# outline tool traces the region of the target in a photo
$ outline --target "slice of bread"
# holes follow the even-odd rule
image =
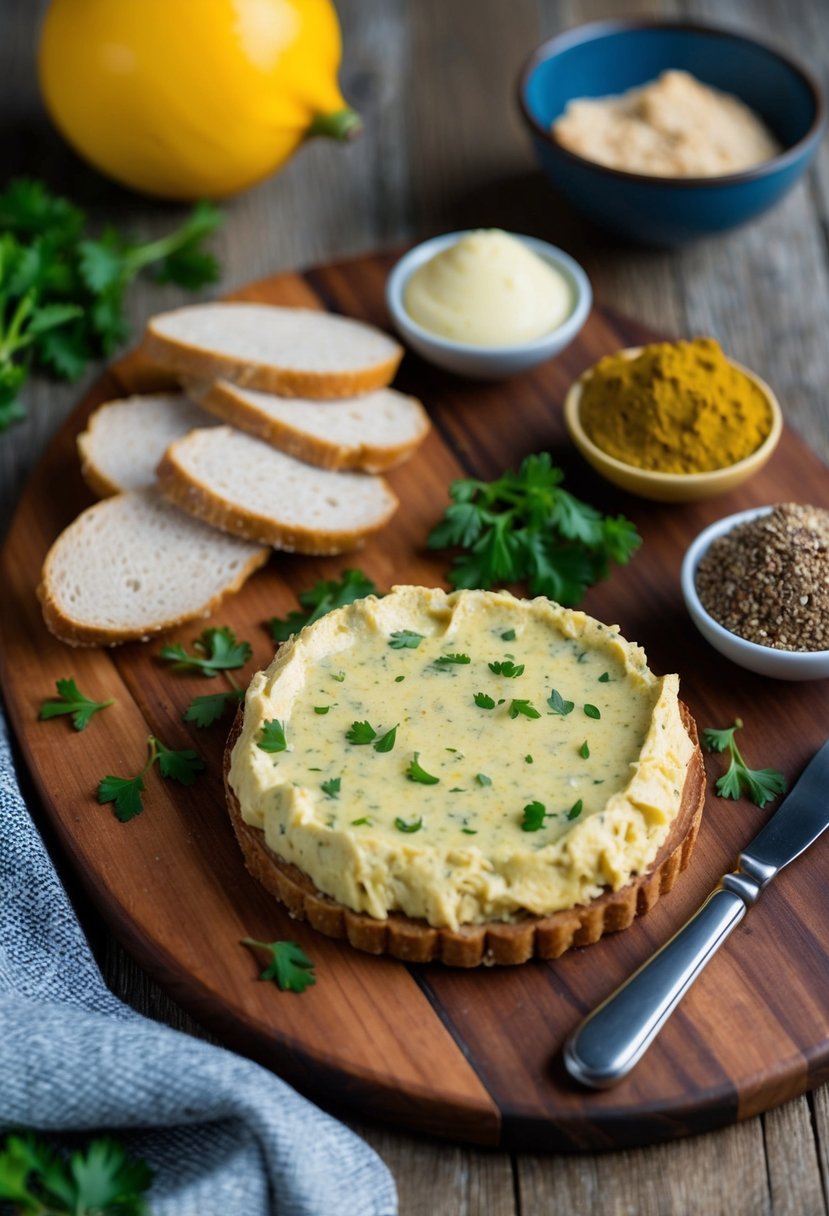
[[[290,551],[319,555],[340,553],[357,547],[387,522],[399,503],[383,478],[361,473],[328,471],[299,461],[242,432],[223,426],[193,431],[170,446],[156,469],[160,489],[172,502],[194,516],[228,532]]]
[[[137,395],[104,403],[95,410],[88,420],[86,430],[77,437],[82,475],[93,492],[101,497],[155,486],[155,469],[165,450],[173,440],[200,426],[210,426],[211,420],[204,411],[181,393],[159,393],[148,395]]]
[[[386,387],[357,397],[327,402],[287,398],[237,386],[224,379],[213,383],[185,381],[186,392],[208,411],[227,422],[304,461],[329,469],[357,469],[369,472],[381,472],[406,460],[425,437],[430,427],[428,416],[418,400]]]
[[[381,330],[357,321],[316,310],[237,302],[189,306],[150,318],[144,340],[144,351],[154,362],[179,374],[205,380],[227,379],[240,385],[282,395],[321,398],[350,397],[389,384],[403,355],[401,346]]]
[[[112,496],[86,510],[58,536],[45,558],[38,592],[47,626],[58,637],[71,645],[109,645],[140,639],[188,620],[207,615],[228,594],[239,589],[251,573],[266,562],[271,550],[224,535],[179,511],[151,489]]]

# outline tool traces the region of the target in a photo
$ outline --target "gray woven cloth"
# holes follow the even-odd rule
[[[64,891],[22,799],[14,769],[5,722],[0,709],[0,1128],[19,1127],[55,1131],[115,1133],[133,1154],[144,1157],[156,1173],[148,1199],[153,1216],[395,1216],[395,1186],[385,1166],[363,1141],[258,1065],[140,1016],[107,990]]]

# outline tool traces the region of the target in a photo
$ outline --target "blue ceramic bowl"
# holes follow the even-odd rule
[[[741,225],[770,208],[794,185],[815,154],[824,126],[824,108],[820,89],[808,73],[778,51],[743,34],[700,24],[654,22],[642,18],[586,24],[547,41],[532,55],[519,80],[519,101],[540,162],[555,188],[590,219],[635,240],[652,245],[673,246]],[[665,69],[684,69],[705,83],[740,98],[764,120],[784,148],[780,155],[736,174],[711,178],[666,178],[626,172],[600,165],[562,148],[552,136],[551,126],[574,98],[614,95],[655,80]]]

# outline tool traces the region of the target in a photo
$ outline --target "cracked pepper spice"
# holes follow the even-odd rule
[[[747,640],[776,649],[791,651],[817,651],[829,649],[829,510],[789,503],[776,505],[770,513],[742,523],[713,542],[697,566],[696,586],[701,602],[712,617],[730,631]]]

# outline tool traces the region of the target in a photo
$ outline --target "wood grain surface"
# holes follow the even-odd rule
[[[346,149],[310,145],[272,180],[227,204],[227,222],[216,244],[223,268],[222,291],[260,275],[471,225],[496,224],[551,240],[575,255],[589,271],[597,299],[651,324],[680,334],[714,333],[734,357],[752,367],[776,388],[790,423],[829,462],[829,246],[829,147],[825,140],[809,176],[770,214],[746,228],[671,254],[629,247],[585,224],[558,199],[538,171],[513,106],[514,81],[521,63],[542,39],[579,22],[633,12],[710,19],[757,34],[800,58],[826,86],[829,75],[829,31],[824,0],[476,0],[336,0],[344,36],[343,89],[367,120],[363,137]],[[718,1132],[651,1148],[573,1157],[492,1154],[363,1126],[360,1130],[388,1162],[397,1182],[402,1216],[533,1216],[537,1213],[614,1216],[809,1216],[829,1213],[829,1088]],[[97,225],[112,223],[149,237],[162,235],[183,218],[183,209],[141,198],[112,186],[75,158],[50,126],[38,97],[34,59],[36,27],[47,0],[0,6],[0,115],[4,179],[22,172],[42,177],[86,206]],[[25,791],[110,987],[137,1009],[197,1036],[210,1034],[162,991],[118,944],[77,883],[30,784]],[[29,419],[0,439],[0,532],[6,528],[28,473],[98,370],[93,367],[79,387],[36,378],[28,389]],[[151,312],[183,301],[177,289],[139,282],[128,295],[130,319],[137,328]]]
[[[0,607],[0,673],[12,722],[54,826],[96,904],[121,941],[172,994],[226,1043],[272,1067],[324,1106],[457,1140],[546,1151],[630,1146],[711,1129],[778,1104],[829,1077],[829,1030],[826,1015],[829,910],[820,845],[776,881],[758,909],[708,969],[631,1079],[608,1093],[587,1093],[568,1082],[557,1053],[571,1028],[677,928],[725,871],[770,812],[709,797],[692,866],[671,894],[625,932],[551,962],[467,972],[371,957],[296,923],[247,875],[229,827],[222,791],[221,756],[229,723],[200,731],[180,718],[202,677],[180,678],[158,659],[159,641],[107,649],[71,650],[51,636],[37,616],[35,591],[43,556],[54,537],[92,498],[80,480],[74,438],[92,407],[110,395],[134,390],[145,368],[131,356],[95,385],[50,448],[24,491],[0,559],[0,578],[9,590]],[[596,310],[578,339],[555,362],[503,384],[468,384],[408,356],[397,380],[401,388],[425,400],[434,428],[417,457],[390,474],[402,505],[395,519],[356,559],[382,590],[397,582],[441,584],[447,558],[424,550],[425,537],[446,501],[449,481],[462,474],[489,478],[535,451],[548,450],[565,470],[568,489],[609,511],[626,513],[641,530],[645,543],[631,564],[589,592],[584,607],[644,645],[657,671],[680,670],[683,696],[701,725],[725,725],[744,714],[748,754],[783,768],[791,780],[824,737],[823,685],[782,685],[753,676],[722,660],[696,635],[681,606],[677,565],[697,530],[724,512],[797,497],[829,507],[826,468],[788,431],[768,467],[744,488],[704,504],[659,506],[619,494],[588,470],[567,442],[560,405],[572,379],[603,354],[655,336],[618,315]],[[237,295],[259,301],[320,306],[386,325],[383,290],[391,259],[374,256],[259,282]],[[210,619],[255,642],[254,670],[272,657],[262,622],[287,610],[318,577],[335,577],[355,557],[315,560],[278,554]],[[93,794],[103,774],[129,775],[140,768],[148,733],[201,753],[209,771],[188,790],[149,778],[145,813],[126,826]],[[258,965],[238,943],[244,938],[296,938],[317,963],[318,984],[299,999],[257,982]],[[38,723],[38,704],[69,669],[92,696],[115,696],[118,704],[80,735],[66,722]],[[186,641],[201,628],[190,625],[168,635]]]

